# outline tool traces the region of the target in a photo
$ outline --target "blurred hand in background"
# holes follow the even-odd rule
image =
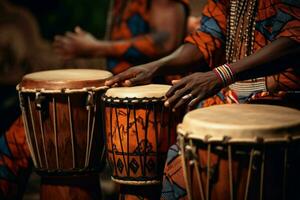
[[[92,34],[83,30],[79,27],[77,26],[74,30],[74,32],[68,32],[63,36],[59,35],[55,36],[55,39],[53,45],[55,52],[62,56],[62,58],[67,60],[72,59],[78,57],[88,57],[92,56],[93,52],[94,49],[98,46],[99,46],[100,41],[95,38]]]

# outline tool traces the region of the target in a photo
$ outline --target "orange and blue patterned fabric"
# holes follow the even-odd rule
[[[254,35],[254,53],[280,37],[288,37],[296,42],[300,42],[300,1],[296,0],[258,0],[255,20],[256,24]],[[208,65],[213,68],[225,63],[226,26],[227,17],[229,12],[229,0],[208,0],[208,2],[204,9],[200,29],[196,31],[186,38],[186,42],[196,45],[203,55]],[[299,66],[285,66],[290,68],[278,74],[272,76],[266,77],[268,88],[287,91],[300,90],[300,70]]]
[[[248,98],[239,98],[237,94],[232,90],[225,88],[215,95],[214,96],[203,101],[198,105],[198,108],[208,107],[210,106],[224,104],[255,103],[272,104],[292,107],[300,110],[300,94],[295,93],[277,92],[279,93],[262,92],[254,94]],[[181,157],[179,153],[180,149],[178,145],[174,143],[169,149],[165,166],[162,192],[161,196],[161,200],[188,200],[185,182],[183,178],[184,174],[182,166],[182,161]]]
[[[111,35],[111,40],[124,40],[124,43],[116,45],[115,49],[121,58],[108,58],[109,68],[112,72],[117,73],[123,71],[129,67],[149,61],[157,56],[155,44],[153,38],[146,35],[150,32],[149,21],[149,11],[151,0],[114,0],[113,16],[114,20]],[[20,199],[24,191],[30,173],[32,168],[32,164],[29,151],[27,145],[23,125],[21,119],[17,119],[8,131],[0,134],[0,199]],[[174,0],[182,3],[187,8],[188,4],[188,0]],[[120,8],[125,5],[127,8]],[[130,39],[135,38],[134,41]],[[125,12],[121,12],[122,9]]]
[[[270,43],[280,37],[288,37],[300,43],[300,1],[296,0],[258,0],[255,32],[254,53]],[[229,0],[209,0],[204,9],[200,29],[190,35],[186,38],[186,42],[196,45],[203,55],[208,65],[213,68],[225,63],[226,26],[227,17],[229,5]],[[246,97],[241,97],[234,91],[227,88],[224,89],[214,96],[203,101],[197,106],[200,108],[221,104],[244,103],[259,103],[283,105],[300,109],[299,101],[300,99],[300,68],[296,66],[292,66],[278,75],[271,76],[267,78],[275,84],[276,92],[264,91],[254,93]],[[164,172],[164,179],[161,200],[188,200],[183,177],[182,161],[178,153],[180,149],[175,143],[169,150]]]
[[[183,177],[184,175],[181,156],[179,154],[180,149],[178,145],[174,143],[169,149],[165,166],[162,192],[161,196],[161,200],[188,200],[185,182]],[[239,103],[236,95],[232,90],[224,89],[214,96],[208,99],[201,102],[198,106],[199,108],[206,107],[214,105],[223,104],[235,103]]]
[[[116,43],[114,47],[117,57],[112,57],[107,59],[108,69],[115,74],[117,74],[127,69],[132,66],[146,63],[159,57],[157,49],[159,44],[156,44],[155,40],[149,33],[151,32],[150,25],[150,9],[152,0],[115,0],[113,6],[112,19],[112,29],[110,33],[110,40],[114,41],[118,41],[122,40],[122,43]],[[183,4],[185,8],[188,8],[188,0],[173,0],[179,2]]]
[[[27,181],[31,172],[32,167],[32,163],[30,157],[30,153],[26,141],[23,125],[21,118],[18,118],[13,124],[9,130],[5,133],[1,135],[0,140],[0,199],[21,199],[23,194],[26,187]]]

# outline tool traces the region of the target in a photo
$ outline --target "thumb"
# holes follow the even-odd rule
[[[130,86],[141,85],[150,83],[151,81],[146,79],[142,74],[138,74],[138,75],[130,79],[125,81],[125,86]]]
[[[175,80],[173,80],[171,81],[172,85],[173,85],[179,82],[181,80],[179,79]]]

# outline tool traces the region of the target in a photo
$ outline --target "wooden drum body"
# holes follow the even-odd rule
[[[113,169],[113,180],[121,184],[134,185],[143,185],[160,184],[162,178],[164,165],[169,146],[175,142],[176,138],[176,127],[178,118],[168,109],[163,106],[164,96],[170,86],[164,85],[148,85],[126,88],[110,88],[103,97],[105,107],[106,135],[108,158],[109,162]]]
[[[211,200],[222,199],[252,200],[261,199],[273,200],[282,199],[299,199],[299,186],[300,170],[299,172],[300,163],[299,159],[300,153],[300,111],[288,108],[276,106],[258,105],[221,105],[196,110],[189,113],[184,117],[183,123],[178,126],[179,140],[182,151],[183,166],[189,199]]]
[[[48,179],[55,180],[59,182],[67,182],[61,180],[71,175],[85,175],[91,173],[99,172],[102,167],[105,160],[103,127],[102,126],[102,115],[100,101],[101,95],[105,92],[104,81],[112,75],[108,72],[99,70],[77,70],[58,70],[39,72],[26,75],[18,86],[20,101],[26,136],[29,147],[36,170],[39,174]],[[60,175],[62,178],[55,178]]]

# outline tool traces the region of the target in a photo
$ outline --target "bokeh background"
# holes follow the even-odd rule
[[[3,134],[20,113],[19,108],[17,94],[15,89],[16,85],[24,74],[50,68],[81,67],[104,68],[104,59],[80,59],[67,63],[60,59],[52,50],[52,42],[56,34],[63,34],[67,31],[73,30],[75,26],[80,26],[97,37],[104,38],[106,27],[106,18],[109,8],[109,0],[91,0],[87,1],[83,0],[19,0],[0,0],[0,102],[0,134]],[[40,179],[34,172],[30,179],[24,198],[30,200],[39,199],[39,191]],[[105,199],[113,199],[113,187],[109,181],[101,186],[106,190]]]
[[[17,95],[15,88],[24,74],[47,69],[70,68],[90,68],[105,69],[105,60],[101,58],[97,59],[77,59],[67,62],[63,60],[55,54],[52,48],[52,42],[56,34],[63,34],[67,31],[72,31],[76,25],[91,33],[98,38],[103,39],[107,28],[106,21],[108,15],[110,0],[11,0],[0,0],[0,135],[3,134],[20,113]],[[39,199],[39,177],[33,174],[28,185],[24,199],[32,200]],[[204,0],[191,0],[191,14],[195,16],[200,16],[201,10],[206,1]],[[114,199],[114,187],[110,181],[102,181],[102,187],[105,191],[105,195],[104,199]],[[109,179],[109,170],[102,173],[104,180]]]
[[[70,62],[66,62],[60,59],[53,51],[51,47],[53,39],[56,34],[63,34],[67,31],[71,31],[78,25],[90,32],[99,38],[103,38],[106,27],[106,18],[109,4],[109,0],[91,0],[87,1],[81,0],[45,0],[41,1],[35,0],[0,0],[0,87],[1,91],[0,100],[0,130],[2,134],[19,113],[15,88],[16,85],[24,74],[32,72],[51,68],[74,67],[80,67],[87,66],[93,68],[104,68],[104,63],[103,59],[78,59]]]
[[[107,14],[109,5],[109,0],[88,0],[90,1],[82,0],[45,0],[41,1],[35,0],[10,0],[10,2],[16,5],[23,7],[29,11],[35,17],[37,21],[42,35],[45,39],[52,40],[54,35],[58,34],[62,34],[68,30],[72,30],[74,26],[78,25],[92,33],[96,36],[100,38],[104,36],[105,31],[106,19]]]

